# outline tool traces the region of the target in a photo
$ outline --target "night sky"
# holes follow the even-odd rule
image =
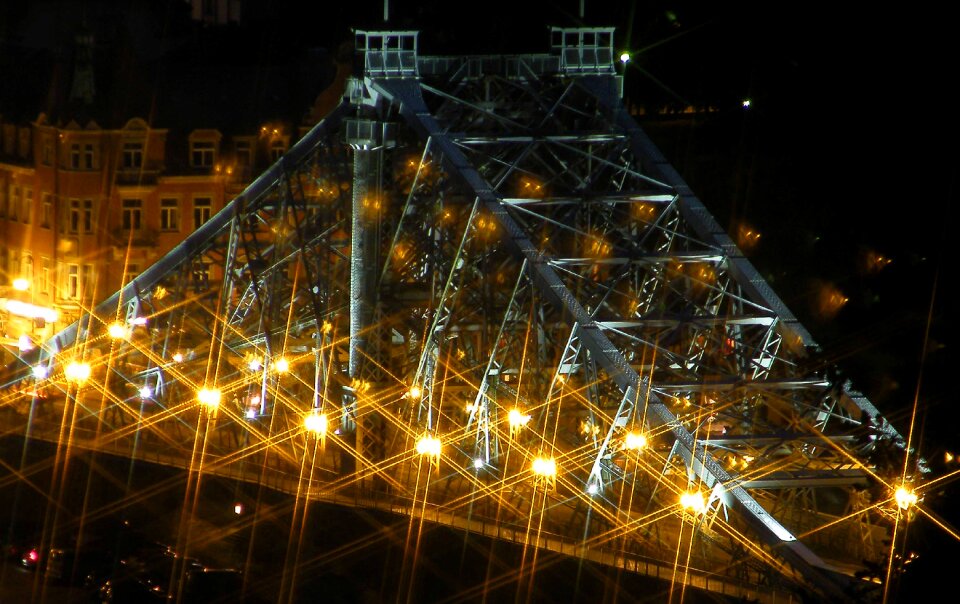
[[[930,2],[836,7],[824,2],[757,3],[635,2],[586,2],[585,20],[578,19],[579,1],[518,3],[499,0],[472,3],[391,0],[391,22],[383,24],[383,2],[318,3],[262,2],[249,6],[250,22],[236,29],[246,42],[235,54],[239,72],[248,61],[251,88],[274,68],[307,52],[331,53],[350,37],[349,27],[420,29],[422,54],[524,52],[548,51],[548,25],[616,26],[615,45],[635,53],[626,70],[626,101],[653,113],[662,108],[713,107],[717,111],[668,128],[668,120],[648,117],[641,122],[700,198],[731,231],[744,222],[762,233],[761,243],[748,255],[822,347],[824,362],[836,362],[904,434],[918,387],[921,448],[937,475],[956,468],[944,465],[943,453],[959,450],[955,396],[946,386],[956,353],[948,338],[955,324],[947,313],[956,267],[944,254],[954,224],[952,202],[956,198],[958,98],[950,89],[960,51],[946,14]],[[916,538],[928,555],[960,553],[957,543],[926,527]],[[827,312],[817,303],[826,287],[836,287],[850,300],[838,312]],[[949,517],[960,499],[958,489],[951,485],[943,496],[931,495],[930,506]],[[9,41],[25,8],[0,7],[1,30]],[[180,33],[144,23],[144,32],[161,35],[155,50],[161,53],[164,37]],[[69,21],[68,3],[37,2]],[[872,253],[893,261],[878,272],[866,263]],[[19,38],[18,45],[40,46],[39,35]],[[131,12],[138,2],[106,3]],[[183,10],[182,2],[170,1],[169,11]]]

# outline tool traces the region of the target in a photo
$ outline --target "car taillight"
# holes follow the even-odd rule
[[[35,549],[31,549],[27,554],[27,559],[31,562],[35,562],[39,559],[39,554],[37,550]]]

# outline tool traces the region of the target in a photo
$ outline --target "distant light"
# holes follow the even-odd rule
[[[140,326],[144,326],[146,325],[148,321],[146,317],[136,317],[130,322],[134,325]]]
[[[954,461],[955,457],[954,454],[949,451],[946,451],[944,456],[945,460],[946,463],[950,463]]]
[[[248,362],[248,367],[250,371],[257,372],[261,370],[263,366],[260,358],[254,358]]]
[[[30,288],[30,283],[27,279],[23,278],[18,278],[13,280],[12,285],[15,290],[20,291],[25,291]]]
[[[178,352],[173,355],[172,358],[174,362],[179,363],[183,362],[184,356],[183,358],[183,354]]]
[[[438,438],[424,434],[416,443],[416,452],[421,455],[428,455],[435,458],[439,458],[441,451],[441,442]]]
[[[110,338],[119,340],[120,339],[128,339],[130,336],[130,330],[124,325],[120,323],[114,323],[108,326],[108,334]]]
[[[285,373],[289,371],[289,361],[282,357],[275,361],[274,368],[277,373]]]
[[[71,382],[82,383],[86,381],[90,377],[91,371],[90,364],[74,361],[69,363],[65,369],[65,375],[67,380]]]
[[[304,426],[307,431],[317,435],[325,435],[328,429],[328,420],[327,415],[314,411],[305,416],[304,422]]]
[[[531,416],[523,413],[517,408],[512,408],[508,414],[508,423],[511,431],[511,435],[515,435],[520,429],[530,421]]]
[[[916,493],[903,486],[901,486],[896,489],[894,496],[897,505],[903,510],[907,510],[912,506],[916,504],[918,500]]]
[[[747,98],[742,101],[742,107],[746,109],[748,109],[752,106],[752,102],[751,99]]]
[[[142,386],[139,391],[140,397],[145,399],[151,397],[153,393],[152,389],[148,386]]]
[[[56,310],[16,300],[12,300],[8,299],[5,306],[7,311],[16,315],[36,319],[42,319],[47,322],[56,322],[59,316]]]
[[[622,52],[619,58],[621,62],[621,63],[626,64],[630,59],[631,58],[630,53],[626,52]]]
[[[548,478],[554,478],[557,473],[556,461],[552,458],[538,457],[533,460],[532,469],[536,475]]]
[[[43,365],[37,365],[32,367],[32,375],[36,378],[41,379],[46,378],[49,372],[47,367]]]
[[[596,495],[599,491],[599,486],[596,482],[592,482],[588,485],[587,490],[588,494],[592,495]]]
[[[639,450],[645,448],[648,443],[646,436],[641,433],[632,431],[627,433],[625,437],[624,448],[628,450]]]
[[[208,388],[204,387],[198,391],[198,401],[209,410],[213,411],[217,409],[220,403],[221,397],[221,393],[219,389]]]
[[[35,562],[39,559],[39,554],[37,550],[36,549],[32,549],[26,554],[27,559],[31,562]]]
[[[474,459],[473,464],[474,468],[479,470],[483,468],[484,464],[484,459],[479,457]]]
[[[245,412],[245,418],[248,419],[256,419],[257,415],[257,411],[256,408],[252,407],[248,407]]]
[[[234,513],[237,515],[241,515],[243,511],[243,507],[242,503],[236,503],[234,506]]]
[[[703,514],[707,508],[704,499],[703,494],[698,491],[696,492],[685,492],[681,494],[680,501],[681,506],[686,510],[694,514]]]
[[[27,352],[35,348],[34,344],[28,335],[24,334],[18,338],[18,349],[22,352]]]
[[[422,395],[421,389],[417,386],[412,386],[408,392],[409,396],[412,400],[418,400]]]

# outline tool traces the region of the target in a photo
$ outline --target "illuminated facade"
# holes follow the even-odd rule
[[[35,121],[21,125],[0,120],[0,315],[6,363],[17,349],[41,341],[78,317],[81,310],[133,278],[207,220],[244,187],[252,175],[284,154],[291,141],[291,126],[274,123],[261,126],[259,131],[228,136],[213,128],[198,128],[173,138],[167,128],[153,128],[143,119],[134,117],[117,129],[102,128],[95,122],[54,125],[42,113]],[[207,265],[194,267],[197,279],[219,279]],[[26,280],[24,290],[13,287],[16,279]],[[26,302],[30,307],[13,304],[11,312],[10,301]]]

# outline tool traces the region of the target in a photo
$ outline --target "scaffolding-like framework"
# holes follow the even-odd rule
[[[864,397],[810,362],[816,343],[626,112],[613,54],[612,28],[553,30],[551,55],[420,57],[416,32],[355,32],[362,72],[350,82],[342,104],[232,202],[167,255],[41,348],[39,361],[49,371],[22,375],[78,406],[74,444],[188,468],[203,437],[204,471],[251,480],[330,501],[383,508],[724,593],[764,599],[812,591],[829,599],[869,597],[873,585],[856,574],[885,556],[896,463],[901,463],[905,441]],[[56,438],[61,412],[31,415],[31,436]],[[94,377],[80,386],[64,372],[71,360],[91,363]],[[308,451],[319,468],[304,491],[297,472]],[[131,330],[111,339],[106,328],[115,322]],[[196,393],[205,387],[216,394],[198,405]]]

